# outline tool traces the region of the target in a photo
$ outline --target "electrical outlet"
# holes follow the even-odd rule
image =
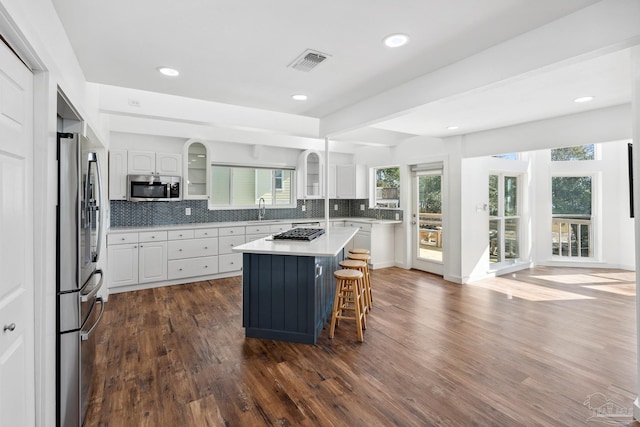
[[[395,213],[395,220],[399,220],[400,218],[400,217],[399,213]]]
[[[186,209],[185,207],[185,215],[190,216],[191,214],[191,208],[187,207]]]
[[[338,209],[338,204],[334,204],[334,210],[337,211]]]
[[[301,208],[302,212],[305,212],[306,210],[306,205],[302,205]]]
[[[363,211],[365,210],[365,205],[363,204],[360,205],[360,210]]]
[[[136,99],[130,98],[128,100],[128,105],[131,106],[136,107],[140,107],[141,105],[140,101]]]

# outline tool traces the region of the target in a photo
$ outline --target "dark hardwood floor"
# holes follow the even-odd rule
[[[357,342],[355,326],[347,322],[340,324],[332,341],[327,336],[327,325],[315,346],[246,338],[241,323],[241,277],[111,295],[98,334],[98,372],[85,426],[426,426],[555,426],[606,425],[603,418],[590,419],[600,405],[618,410],[617,425],[637,425],[623,411],[631,411],[636,385],[635,274],[627,271],[547,268],[540,267],[472,285],[456,285],[428,273],[392,268],[371,271],[375,306],[368,316],[364,343]],[[591,397],[591,407],[584,403]]]

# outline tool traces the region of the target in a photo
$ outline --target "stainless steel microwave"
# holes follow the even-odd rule
[[[178,201],[182,199],[181,182],[181,177],[177,176],[145,175],[127,175],[127,200],[136,202],[143,201]]]

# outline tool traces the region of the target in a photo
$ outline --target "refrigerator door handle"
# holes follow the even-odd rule
[[[96,274],[100,274],[100,279],[97,285],[92,288],[89,293],[85,294],[81,292],[81,302],[87,302],[95,296],[102,286],[104,277],[103,271],[100,269],[96,269],[98,270],[93,271],[85,284],[81,289],[85,289],[91,280]]]
[[[86,331],[82,330],[80,333],[81,340],[84,341],[88,340],[101,320],[104,313],[105,305],[104,306],[104,301],[101,297],[97,297],[95,300],[96,303],[100,303],[101,307],[99,315],[95,322],[91,327],[90,329]],[[93,309],[95,307],[92,307],[92,311]]]
[[[90,177],[91,163],[95,163],[97,182],[97,190],[95,191],[94,198],[95,203],[91,203],[90,179],[87,179],[85,183],[85,196],[87,212],[88,217],[91,218],[90,210],[95,210],[98,223],[97,226],[97,239],[95,252],[91,254],[92,262],[97,262],[100,256],[103,230],[102,222],[99,216],[101,215],[102,199],[102,183],[100,167],[99,166],[97,153],[91,151],[88,155],[87,177]]]

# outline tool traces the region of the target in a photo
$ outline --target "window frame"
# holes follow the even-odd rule
[[[525,174],[512,171],[501,171],[493,170],[488,173],[487,191],[490,191],[489,182],[491,176],[498,176],[497,197],[497,215],[491,215],[490,205],[488,211],[488,224],[489,234],[491,231],[491,222],[496,220],[498,224],[497,247],[499,257],[494,263],[491,259],[491,239],[489,236],[489,264],[491,271],[506,265],[516,263],[522,260],[523,236],[522,220],[523,214],[523,185]],[[516,237],[517,251],[517,257],[508,259],[505,255],[506,250],[506,223],[513,220],[517,221],[517,233]],[[506,215],[505,192],[505,178],[515,178],[517,187],[516,190],[516,215]]]
[[[208,195],[208,210],[226,210],[257,209],[260,197],[255,197],[256,201],[254,204],[233,205],[233,185],[234,187],[233,173],[234,169],[254,169],[254,180],[258,181],[255,170],[271,170],[271,179],[270,188],[271,198],[266,201],[265,209],[289,209],[297,207],[296,179],[297,175],[296,167],[292,166],[275,165],[252,165],[228,163],[210,162],[210,171],[207,178],[210,188]],[[229,168],[229,204],[213,204],[213,193],[215,189],[215,185],[213,181],[213,174],[216,168]],[[283,173],[280,179],[280,188],[277,188],[277,182],[276,171],[288,171],[290,175],[289,198],[289,203],[281,204],[277,203],[277,195],[282,194],[285,190],[285,178]],[[254,185],[254,194],[257,189],[257,182]]]
[[[398,165],[389,165],[387,166],[379,166],[371,168],[371,185],[370,189],[371,193],[370,202],[370,208],[376,208],[378,207],[384,209],[397,210],[401,210],[402,203],[401,196],[402,181],[401,172],[401,167]],[[379,206],[377,194],[377,178],[378,170],[382,170],[385,169],[398,169],[398,187],[388,187],[391,188],[397,188],[397,206],[393,207],[385,206]]]

